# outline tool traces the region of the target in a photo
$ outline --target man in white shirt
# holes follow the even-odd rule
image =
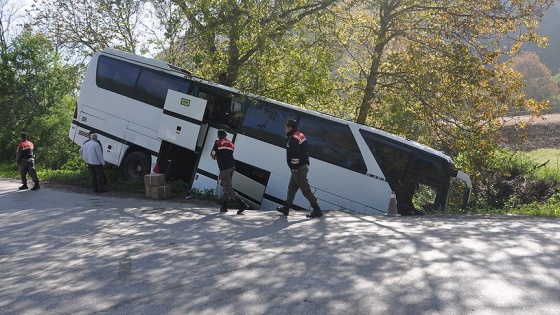
[[[88,166],[88,170],[90,171],[91,179],[94,192],[106,192],[104,181],[103,167],[105,163],[101,146],[97,140],[97,134],[93,133],[90,136],[90,141],[85,142],[80,149],[79,152],[85,162]]]

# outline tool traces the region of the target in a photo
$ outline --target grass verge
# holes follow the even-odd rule
[[[41,182],[49,182],[81,188],[92,189],[91,181],[89,172],[85,166],[77,170],[55,170],[43,168],[42,166],[36,166],[37,174]],[[107,177],[107,188],[111,191],[130,193],[143,194],[145,189],[143,180],[124,180],[121,175],[118,168],[109,166],[103,170]],[[188,185],[181,181],[176,181],[169,184],[172,186],[173,197],[188,197],[195,200],[214,201],[219,202],[214,194],[214,190],[208,190],[188,189]],[[0,163],[0,177],[18,179],[20,175],[17,166],[13,163]]]

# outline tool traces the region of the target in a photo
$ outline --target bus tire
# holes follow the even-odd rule
[[[135,151],[130,153],[126,156],[124,161],[122,165],[122,170],[124,178],[129,180],[134,179],[142,179],[144,175],[149,174],[150,172],[150,156],[144,152]]]

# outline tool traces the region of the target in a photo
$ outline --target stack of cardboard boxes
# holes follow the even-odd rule
[[[149,174],[144,176],[145,192],[145,196],[154,199],[166,199],[172,197],[171,190],[171,186],[166,184],[165,178],[164,174],[159,174],[153,173],[155,174]]]

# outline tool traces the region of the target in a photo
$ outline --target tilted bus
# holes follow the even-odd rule
[[[181,180],[197,190],[216,189],[218,184],[218,167],[210,154],[218,129],[224,129],[235,144],[236,171],[233,177],[233,187],[254,209],[271,210],[283,203],[290,175],[286,162],[284,124],[288,118],[297,120],[308,141],[310,160],[309,180],[322,209],[346,210],[369,214],[383,214],[387,212],[392,192],[396,195],[399,214],[413,214],[425,209],[443,209],[447,204],[451,182],[461,182],[465,190],[464,201],[468,202],[471,186],[469,175],[455,169],[451,157],[429,147],[380,130],[259,96],[245,94],[236,89],[224,86],[193,76],[189,72],[163,62],[111,49],[106,49],[93,55],[86,71],[68,136],[78,145],[82,145],[90,131],[97,132],[103,146],[104,157],[107,162],[121,168],[126,178],[139,178],[155,169],[164,174],[168,180]],[[310,203],[299,193],[291,208],[308,209]]]

